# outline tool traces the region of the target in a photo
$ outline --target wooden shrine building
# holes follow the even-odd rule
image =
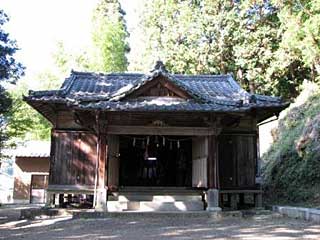
[[[235,207],[244,202],[244,194],[253,194],[256,204],[261,205],[261,191],[256,179],[259,174],[258,153],[257,149],[258,137],[257,124],[274,115],[278,115],[287,105],[278,97],[250,94],[241,88],[231,75],[189,75],[171,74],[167,72],[163,63],[159,61],[149,74],[121,73],[102,74],[72,71],[71,75],[64,82],[59,90],[41,91],[31,91],[24,99],[52,123],[50,170],[49,182],[47,191],[49,204],[53,203],[61,194],[94,196],[93,205],[98,209],[113,211],[129,210],[140,204],[151,208],[176,210],[173,206],[181,206],[179,210],[201,209],[214,210],[220,207]]]

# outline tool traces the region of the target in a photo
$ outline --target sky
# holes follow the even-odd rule
[[[26,77],[34,76],[47,69],[50,69],[53,64],[52,55],[56,48],[58,41],[62,41],[67,50],[76,51],[90,44],[91,32],[91,24],[92,14],[98,0],[0,0],[0,9],[4,10],[10,18],[9,22],[4,25],[5,30],[10,33],[10,38],[16,40],[20,49],[15,56],[19,60],[26,66]],[[131,46],[135,44],[137,36],[133,33],[137,25],[138,18],[136,13],[137,9],[141,9],[142,0],[120,0],[122,7],[126,13],[126,19],[130,36],[129,42]]]
[[[10,18],[9,22],[5,24],[5,28],[9,33],[12,39],[16,39],[19,47],[21,50],[17,52],[16,56],[27,68],[27,73],[30,74],[40,71],[48,67],[51,63],[51,57],[56,45],[57,41],[63,41],[69,47],[76,48],[81,47],[88,43],[90,39],[90,21],[96,0],[56,0],[52,1],[48,0],[0,0],[0,7],[8,14]]]

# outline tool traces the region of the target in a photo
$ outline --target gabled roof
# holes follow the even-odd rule
[[[86,72],[78,72],[72,71],[70,76],[64,82],[59,90],[45,91],[30,91],[25,100],[34,106],[38,103],[55,103],[66,104],[69,108],[80,109],[87,109],[109,111],[188,111],[211,112],[239,112],[248,111],[255,108],[277,108],[282,109],[287,106],[279,97],[275,97],[250,94],[241,88],[239,84],[233,79],[232,75],[191,75],[171,74],[167,72],[164,66],[161,62],[157,62],[156,67],[148,74],[124,73],[110,73],[106,74]],[[181,99],[166,97],[140,97],[133,99],[126,99],[127,96],[159,76],[162,76],[179,88],[188,93],[192,97],[189,99]]]

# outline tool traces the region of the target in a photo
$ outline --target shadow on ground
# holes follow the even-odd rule
[[[283,218],[278,215],[263,215],[247,218],[228,218],[218,221],[214,221],[207,218],[180,218],[172,217],[154,218],[128,217],[97,219],[71,219],[71,217],[66,217],[53,219],[35,220],[34,221],[13,219],[0,223],[0,239],[41,239],[45,240],[54,239],[135,239],[139,240],[142,239],[274,239],[278,240],[305,239],[320,239],[320,226],[312,223],[299,220]]]

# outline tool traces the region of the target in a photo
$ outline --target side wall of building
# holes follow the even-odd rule
[[[57,124],[60,130],[54,130],[52,136],[51,165],[49,185],[72,186],[84,186],[91,189],[94,185],[97,156],[97,138],[93,133],[81,130],[80,125],[77,125],[76,121],[71,112],[60,112]],[[257,160],[257,143],[258,137],[256,121],[254,114],[245,116],[227,115],[221,115],[221,133],[216,137],[217,145],[212,151],[218,151],[218,162],[217,171],[219,175],[218,183],[218,187],[223,188],[253,188],[256,186]],[[163,113],[159,114],[151,113],[109,113],[105,116],[109,124],[121,126],[144,126],[149,125],[158,120],[170,126],[184,126],[195,127],[199,126],[203,127],[208,126],[210,115],[202,113],[187,114],[167,114]],[[208,152],[208,154],[216,154]]]
[[[31,194],[31,186],[32,176],[39,175],[43,176],[44,175],[48,175],[49,171],[49,157],[16,157],[14,168],[14,188],[13,197],[15,203],[29,203]]]
[[[74,186],[78,185],[87,186],[92,188],[94,186],[95,176],[95,171],[97,156],[97,137],[93,134],[89,132],[64,130],[53,130],[51,150],[50,167],[50,172],[49,185],[54,186],[52,185]]]
[[[220,188],[223,189],[249,189],[256,188],[256,176],[258,173],[258,141],[259,135],[258,135],[256,119],[253,114],[249,116],[243,117],[238,121],[234,121],[229,127],[223,129],[220,135],[218,136],[219,162]]]

